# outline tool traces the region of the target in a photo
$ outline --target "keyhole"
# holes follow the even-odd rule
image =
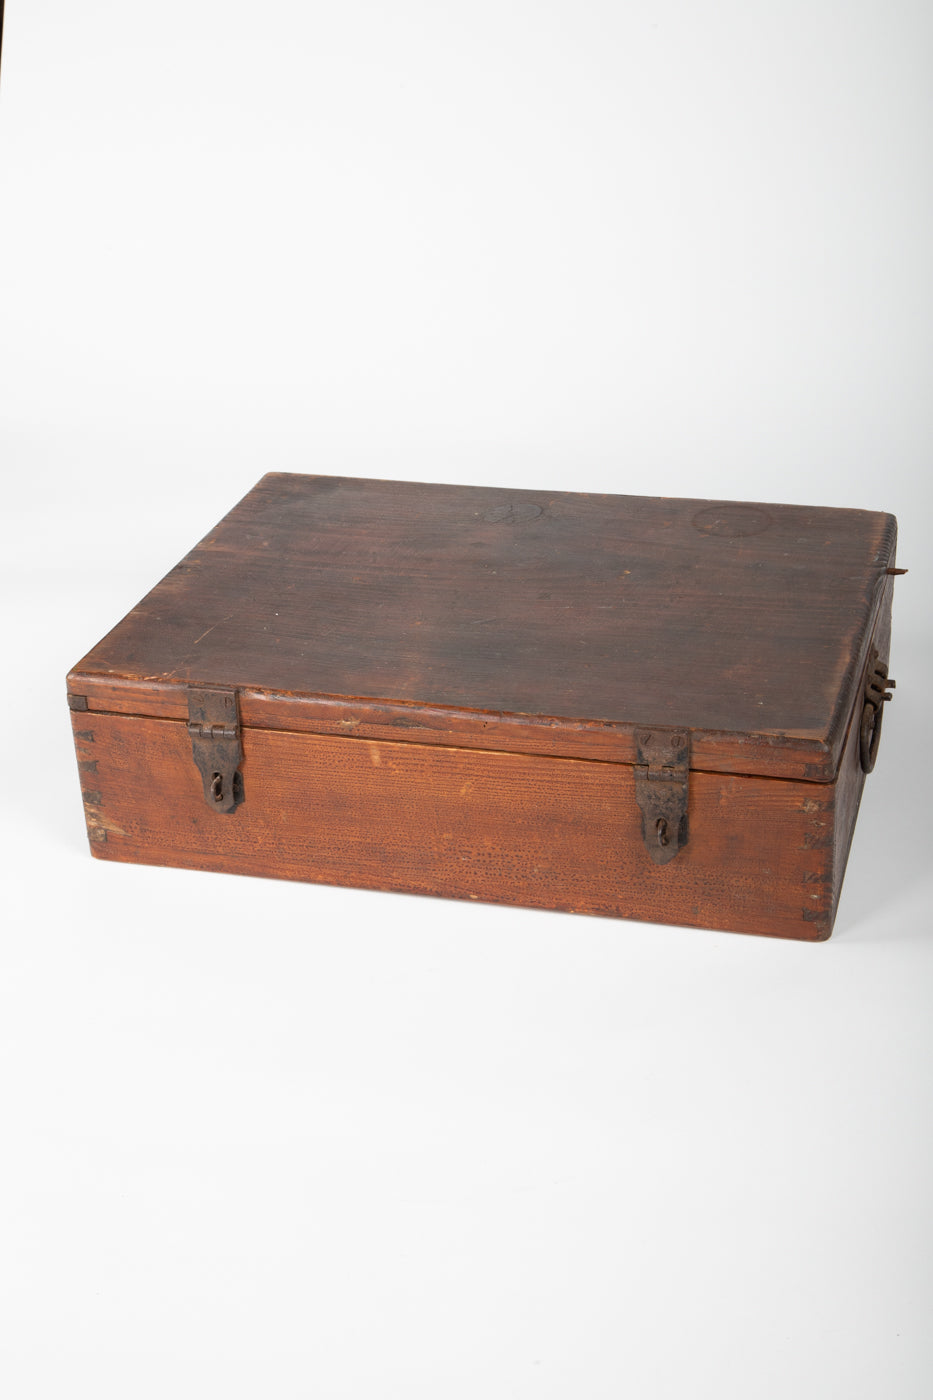
[[[662,818],[657,820],[656,827],[658,842],[660,846],[665,847],[669,844],[668,829],[668,825],[666,820]]]
[[[210,790],[211,796],[214,801],[218,803],[223,802],[223,781],[222,774],[218,772],[213,774],[211,779]]]

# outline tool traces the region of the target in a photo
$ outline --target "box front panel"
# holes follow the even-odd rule
[[[688,844],[668,865],[654,866],[645,851],[632,767],[608,763],[255,729],[243,730],[243,801],[232,813],[220,814],[207,807],[185,724],[175,721],[88,712],[72,714],[92,852],[101,858],[418,893],[809,939],[828,937],[832,913],[833,785],[691,772]]]

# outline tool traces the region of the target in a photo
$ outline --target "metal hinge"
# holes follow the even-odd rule
[[[689,734],[683,731],[657,730],[635,731],[637,762],[634,770],[636,800],[642,812],[643,837],[649,856],[656,864],[668,863],[688,841],[688,791],[690,744]]]
[[[238,770],[243,758],[236,690],[211,687],[188,687],[188,732],[191,739],[194,759],[202,778],[205,801],[215,812],[231,812],[243,799],[242,778]]]

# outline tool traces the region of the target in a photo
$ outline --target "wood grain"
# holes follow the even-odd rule
[[[244,725],[526,752],[631,762],[636,726],[690,727],[696,764],[708,770],[825,780],[835,774],[894,552],[895,521],[879,512],[423,484],[271,473],[73,670],[68,683],[96,710],[182,718],[188,682],[238,687]]]
[[[91,850],[100,858],[438,895],[813,940],[827,937],[833,920],[835,785],[698,773],[690,777],[690,843],[668,866],[654,866],[644,850],[631,768],[626,765],[353,738],[257,730],[244,732],[244,804],[229,816],[206,808],[185,725],[181,722],[85,712],[72,714],[79,758],[83,789]]]
[[[831,932],[864,782],[857,745],[864,671],[872,642],[888,656],[895,533],[893,517],[865,512],[272,475],[265,479],[68,677],[90,847],[98,857],[491,901],[816,940]],[[671,725],[690,730],[689,844],[663,867],[647,858],[634,788],[635,729]],[[223,816],[206,806],[185,723],[189,682],[236,688],[242,729],[245,803]]]

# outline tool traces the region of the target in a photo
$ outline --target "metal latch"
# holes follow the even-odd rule
[[[685,731],[653,730],[635,731],[637,763],[634,769],[636,800],[642,812],[643,837],[650,858],[657,864],[668,863],[688,841],[688,784],[690,749],[689,735]]]
[[[188,732],[191,738],[194,760],[201,774],[206,804],[216,812],[231,812],[243,798],[242,777],[238,770],[243,758],[236,691],[212,687],[189,687],[188,692]]]

